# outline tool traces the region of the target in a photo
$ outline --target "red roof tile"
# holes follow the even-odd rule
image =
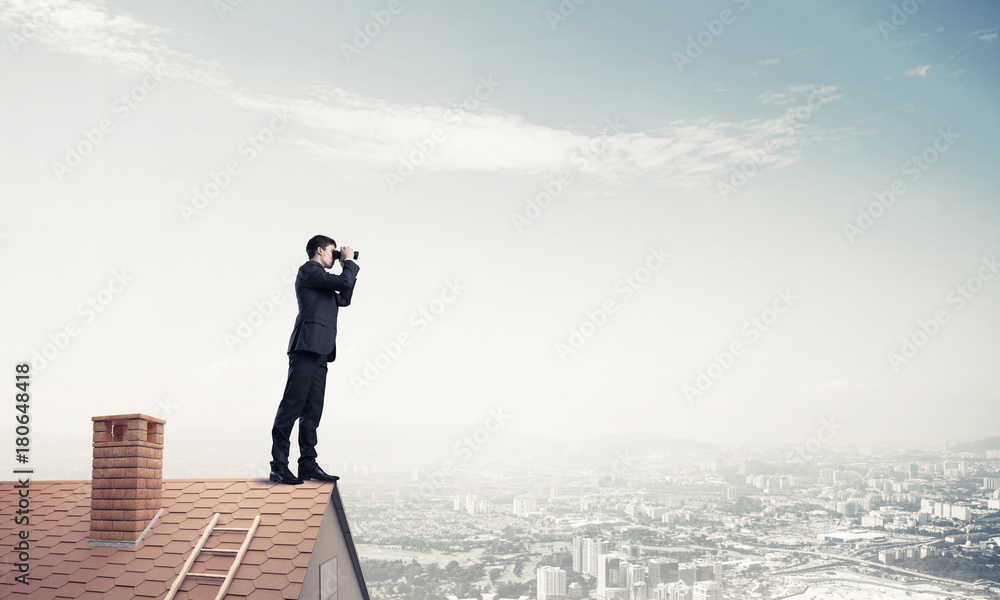
[[[33,586],[16,585],[10,576],[0,579],[0,597],[28,597],[39,600],[66,598],[89,600],[117,600],[164,597],[214,513],[223,513],[216,527],[247,527],[259,514],[261,522],[226,597],[252,599],[297,598],[332,490],[331,485],[311,481],[299,486],[281,486],[262,480],[223,479],[203,481],[166,479],[163,483],[163,511],[137,548],[90,546],[90,482],[58,481],[32,481],[32,563]],[[188,599],[214,598],[220,588],[216,580],[187,578],[181,587]],[[212,570],[224,575],[235,558],[230,554],[203,554],[191,570]],[[238,548],[246,535],[241,532],[218,532],[210,537],[206,548]],[[0,513],[7,515],[18,500],[12,486],[2,486],[0,493]],[[13,519],[0,519],[0,537],[7,539],[16,534]],[[13,563],[7,557],[0,559],[5,564]]]

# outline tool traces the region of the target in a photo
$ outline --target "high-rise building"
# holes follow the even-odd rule
[[[652,597],[661,600],[693,600],[693,592],[692,587],[681,581],[659,585],[653,592]]]
[[[647,590],[646,583],[642,581],[636,581],[630,588],[629,600],[647,600]]]
[[[599,573],[599,559],[600,555],[609,553],[610,549],[610,544],[607,540],[586,538],[583,541],[582,568],[582,572],[592,576],[597,577]]]
[[[722,584],[716,581],[702,581],[694,584],[693,589],[693,596],[692,600],[722,600]]]
[[[680,565],[678,571],[678,578],[689,586],[693,585],[695,581],[696,569],[694,565]]]
[[[695,582],[715,580],[715,565],[702,563],[695,565]]]
[[[671,583],[678,580],[678,568],[679,566],[677,562],[664,559],[651,559],[648,564],[649,576],[649,590],[655,590],[660,584]]]
[[[583,545],[584,539],[580,536],[573,536],[573,562],[572,567],[573,571],[583,573]]]
[[[566,573],[563,569],[552,566],[543,566],[538,569],[536,573],[537,595],[537,600],[560,600],[567,597]]]
[[[623,587],[631,590],[635,584],[644,582],[644,569],[642,565],[638,564],[629,564],[625,573],[625,579]],[[646,593],[644,589],[642,593]]]
[[[602,554],[598,556],[599,564],[596,573],[598,582],[597,589],[598,595],[607,598],[607,589],[621,588],[620,579],[620,570],[621,558],[615,555],[606,554]]]

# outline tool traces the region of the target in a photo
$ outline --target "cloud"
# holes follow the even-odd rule
[[[412,105],[365,97],[328,85],[317,85],[273,95],[242,88],[226,74],[222,65],[173,50],[168,42],[174,34],[166,29],[140,22],[130,16],[110,14],[105,1],[31,0],[4,3],[0,24],[17,29],[41,10],[47,14],[31,41],[60,52],[84,57],[120,73],[138,75],[155,69],[166,82],[197,88],[207,88],[240,107],[266,113],[281,112],[298,125],[295,138],[285,138],[321,158],[379,178],[396,169],[401,159],[439,129],[445,138],[420,165],[423,171],[481,171],[546,176],[569,169],[609,182],[642,176],[669,188],[714,195],[716,181],[745,162],[751,149],[769,147],[763,166],[784,167],[798,160],[799,146],[824,138],[820,133],[786,127],[790,107],[779,115],[733,122],[698,119],[676,120],[653,132],[610,132],[601,123],[582,133],[529,123],[520,116],[480,105]],[[815,106],[840,98],[834,86],[804,85],[757,97],[763,104],[789,105],[814,93]],[[468,81],[469,95],[490,75],[485,72],[481,79]]]
[[[801,84],[790,86],[781,92],[769,92],[759,95],[755,99],[764,104],[788,105],[794,103],[804,104],[810,103],[814,106],[823,104],[827,102],[841,98],[841,95],[834,95],[838,88],[834,86],[820,86],[813,84]]]
[[[975,31],[967,34],[967,39],[972,40],[979,40],[983,42],[989,43],[997,40],[998,36],[998,31],[1000,28],[996,27],[991,27],[993,28]]]
[[[779,64],[783,61],[779,58],[772,58],[764,60],[758,61],[755,63],[760,66],[771,66]]]
[[[920,65],[907,70],[903,73],[905,77],[910,77],[917,76],[926,77],[927,73],[932,67],[931,65]]]
[[[760,102],[766,104],[776,104],[780,105],[789,104],[795,101],[793,97],[784,92],[770,92],[757,96],[756,99]]]

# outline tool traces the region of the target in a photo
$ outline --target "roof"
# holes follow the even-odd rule
[[[225,598],[268,599],[318,596],[320,586],[340,586],[340,600],[369,600],[337,486],[310,480],[299,486],[277,485],[264,479],[163,480],[163,509],[136,548],[90,545],[91,482],[87,481],[30,481],[30,523],[18,525],[13,517],[20,499],[12,484],[3,484],[0,499],[0,535],[3,541],[0,586],[0,597],[11,597],[128,600],[135,598],[164,598],[215,513],[221,513],[217,527],[248,527],[259,514],[260,522]],[[176,599],[215,599],[221,585],[216,581],[187,577],[179,588]],[[29,530],[29,586],[16,582],[18,551],[14,548],[21,530]],[[226,573],[234,557],[202,553],[190,571]],[[215,533],[205,547],[238,549],[246,534],[227,532]],[[331,566],[338,575],[330,581]]]

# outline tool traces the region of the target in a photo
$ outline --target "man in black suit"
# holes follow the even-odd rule
[[[308,241],[306,251],[310,259],[299,268],[295,282],[295,291],[299,309],[288,346],[289,366],[286,386],[272,426],[272,455],[270,481],[292,485],[301,484],[305,480],[336,481],[338,477],[324,472],[316,462],[317,429],[322,415],[328,362],[335,361],[338,308],[350,305],[359,267],[352,259],[354,250],[347,246],[340,249],[341,275],[326,272],[333,266],[337,251],[335,240],[318,234]],[[298,476],[294,475],[288,467],[291,431],[296,420],[299,421],[299,440]]]

